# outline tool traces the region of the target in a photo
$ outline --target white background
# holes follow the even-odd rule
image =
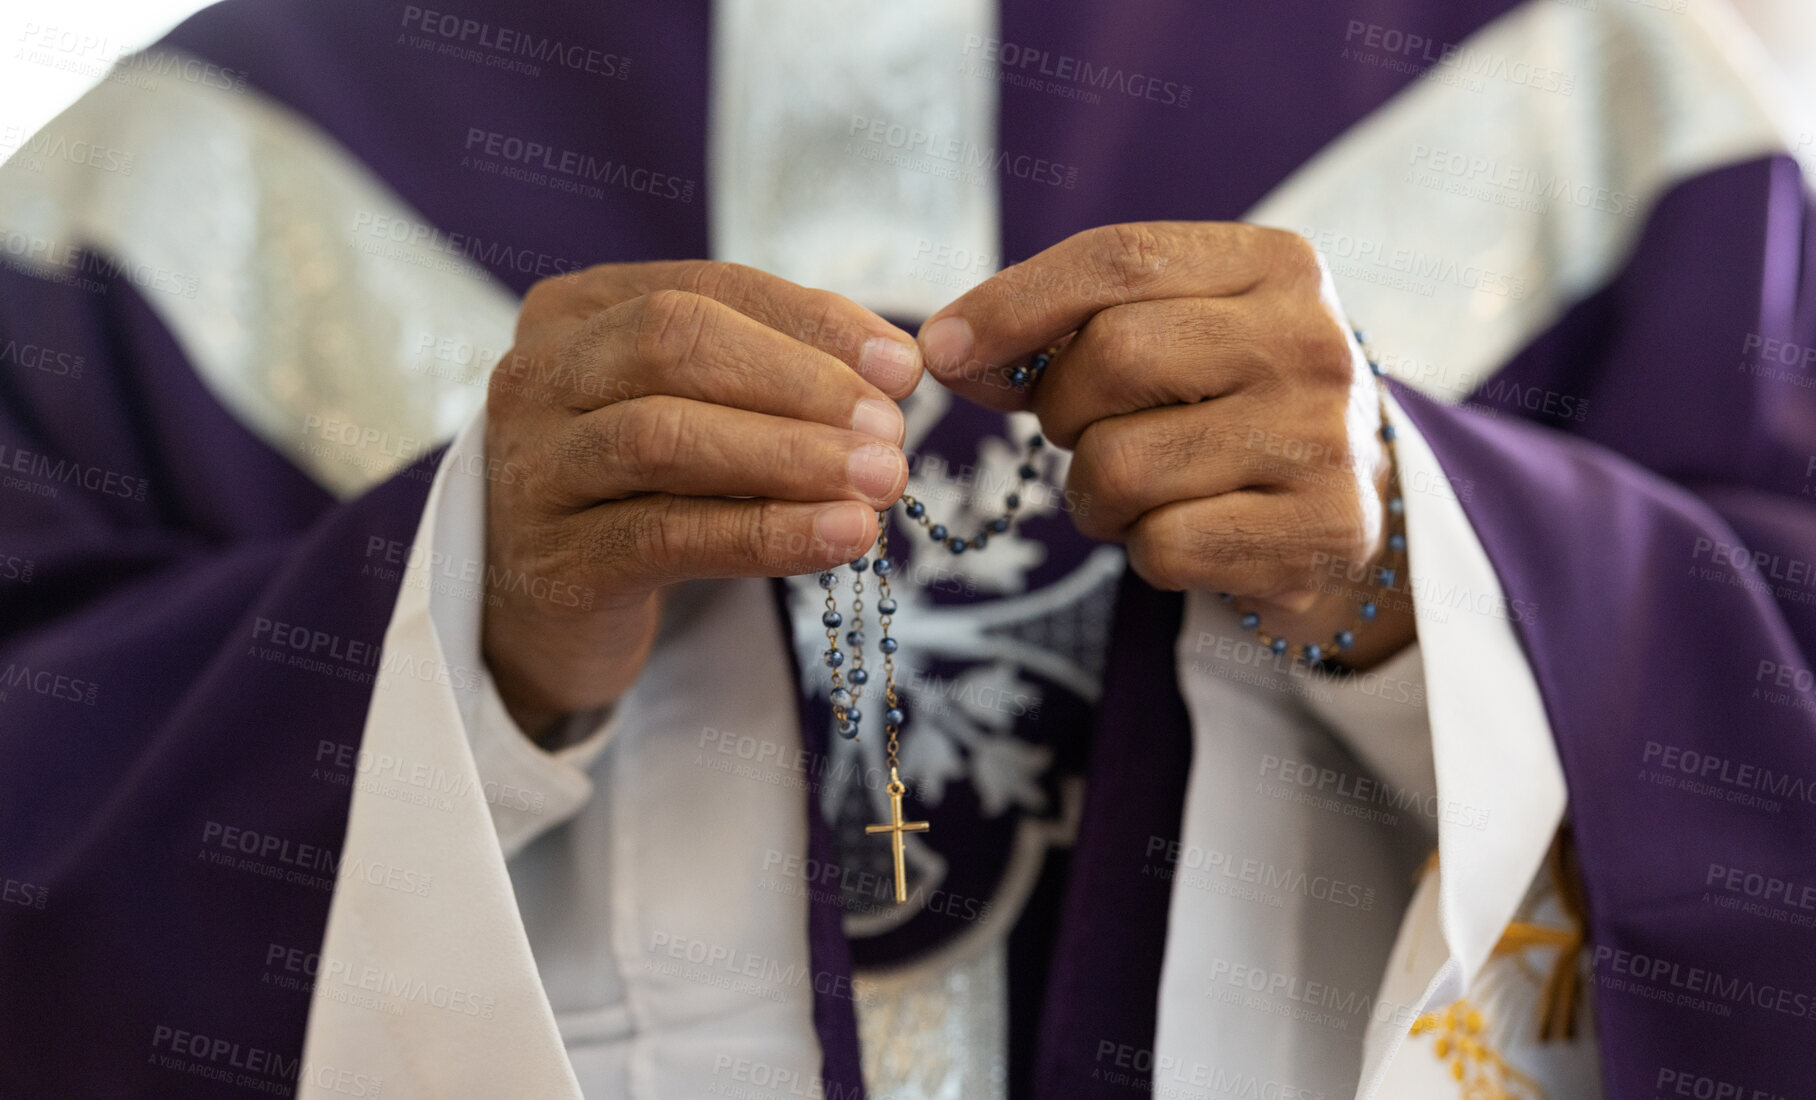
[[[206,0],[58,0],[53,4],[35,0],[8,0],[0,5],[0,161],[8,157],[32,134],[94,84],[112,61],[156,40],[185,17],[207,5]]]

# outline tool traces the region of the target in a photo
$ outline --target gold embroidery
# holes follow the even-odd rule
[[[1493,950],[1495,956],[1518,954],[1532,948],[1553,948],[1557,952],[1541,989],[1537,1033],[1539,1043],[1574,1040],[1577,1024],[1580,954],[1585,942],[1585,908],[1583,891],[1567,829],[1561,827],[1546,860],[1552,884],[1571,926],[1562,928],[1521,921],[1511,922]],[[1485,1041],[1483,1014],[1465,998],[1440,1013],[1426,1013],[1415,1020],[1410,1030],[1411,1036],[1434,1035],[1433,1054],[1449,1063],[1452,1076],[1462,1087],[1462,1100],[1544,1100],[1544,1089],[1512,1066]],[[1436,868],[1438,857],[1435,851],[1425,865],[1426,871]]]
[[[1544,1092],[1533,1080],[1513,1067],[1483,1039],[1484,1023],[1480,1012],[1466,1000],[1461,1000],[1440,1013],[1427,1013],[1416,1019],[1410,1029],[1413,1037],[1434,1033],[1433,1054],[1449,1063],[1451,1075],[1461,1086],[1463,1100],[1544,1100]]]

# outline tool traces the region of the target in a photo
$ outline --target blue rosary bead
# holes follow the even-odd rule
[[[1397,516],[1404,514],[1404,503],[1403,498],[1399,496],[1395,496],[1389,500],[1388,507],[1390,514]]]
[[[991,531],[997,533],[1001,533],[1007,531],[1010,525],[1010,521],[1004,517],[1000,517],[991,521],[988,526]]]
[[[1276,655],[1284,654],[1287,648],[1287,643],[1284,638],[1276,637],[1270,644],[1271,651]]]
[[[827,667],[837,669],[844,663],[844,655],[837,647],[826,650],[822,658]],[[853,676],[855,682],[855,670]]]
[[[822,614],[822,624],[829,629],[835,629],[841,625],[843,620],[842,616],[839,612],[832,610],[828,610]]]
[[[1020,508],[1021,500],[1019,494],[1015,493],[1009,493],[1005,499],[1005,507],[1010,510],[1014,510]]]
[[[935,524],[929,530],[929,534],[932,540],[936,542],[943,542],[947,536],[947,529],[945,525],[941,524]]]
[[[1333,638],[1334,648],[1340,651],[1349,649],[1353,645],[1354,639],[1353,632],[1346,630],[1338,632]]]
[[[897,602],[892,598],[884,598],[877,605],[877,610],[879,614],[884,616],[893,615],[897,609]]]
[[[861,667],[855,667],[846,676],[852,684],[860,686],[867,684],[869,677],[867,670]]]
[[[884,557],[878,557],[874,564],[874,570],[877,576],[888,576],[893,572],[894,564],[891,559]]]
[[[1381,429],[1381,437],[1385,442],[1392,443],[1396,438],[1396,430],[1392,424],[1384,424]]]
[[[1397,532],[1389,536],[1387,543],[1389,549],[1396,552],[1404,550],[1406,543],[1405,536]]]
[[[899,644],[895,638],[886,635],[879,641],[879,647],[882,652],[886,654],[894,654],[899,649]]]
[[[823,572],[819,575],[819,584],[824,589],[831,589],[835,587],[838,579],[835,573],[829,571]]]
[[[838,732],[842,739],[853,740],[858,736],[859,729],[856,723],[847,721],[840,724],[838,728]]]
[[[1317,645],[1313,644],[1309,644],[1304,647],[1304,657],[1308,664],[1316,664],[1320,662],[1323,656],[1321,648]]]
[[[1257,613],[1250,612],[1242,615],[1240,620],[1240,624],[1244,630],[1255,630],[1260,625],[1260,617]]]
[[[1363,603],[1360,609],[1360,617],[1365,621],[1371,621],[1375,619],[1377,614],[1377,607],[1372,601]]]
[[[899,729],[905,722],[905,713],[899,708],[891,708],[885,712],[885,722],[889,725],[895,726]]]
[[[980,531],[971,541],[972,548],[980,550],[984,549],[988,541],[988,535]]]
[[[840,708],[849,707],[853,700],[851,693],[843,687],[836,687],[829,693],[829,700],[833,706]]]
[[[947,547],[950,552],[955,555],[962,554],[966,548],[966,541],[962,538],[954,536],[948,540]]]
[[[869,562],[868,558],[862,557],[850,563],[850,567],[852,571],[860,573],[865,572],[869,566]]]
[[[845,637],[847,644],[851,646],[854,650],[862,648],[866,640],[865,635],[860,630],[855,630],[848,631]]]
[[[1029,437],[1027,441],[1027,447],[1030,449],[1039,449],[1044,443],[1044,439],[1038,432]]]
[[[1051,355],[1044,351],[1037,353],[1030,358],[1029,368],[1035,372],[1043,371],[1049,364],[1051,360]]]
[[[908,517],[912,519],[919,519],[925,515],[925,506],[918,500],[914,500],[907,504],[905,511]]]
[[[1023,480],[1033,480],[1039,476],[1039,472],[1035,467],[1030,464],[1023,464],[1018,471],[1019,477]]]
[[[846,710],[846,721],[855,726],[861,721],[862,713],[858,708],[853,707]]]
[[[1397,575],[1395,569],[1379,569],[1379,576],[1382,587],[1391,589],[1394,586]]]
[[[1026,385],[1030,378],[1030,374],[1025,368],[1019,367],[1015,367],[1009,373],[1009,380],[1011,385],[1018,388]]]

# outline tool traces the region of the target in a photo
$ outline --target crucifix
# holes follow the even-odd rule
[[[866,825],[866,834],[890,833],[893,848],[895,879],[895,899],[898,904],[907,901],[904,837],[905,832],[929,832],[929,823],[924,821],[912,822],[904,821],[902,802],[906,789],[891,766],[891,779],[886,789],[890,797],[892,822],[885,824]]]

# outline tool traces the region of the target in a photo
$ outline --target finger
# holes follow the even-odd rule
[[[568,522],[568,535],[581,559],[617,587],[627,584],[651,588],[694,578],[794,575],[824,570],[862,556],[874,542],[877,530],[876,512],[856,502],[818,503],[674,496],[661,494],[605,504],[575,515]]]
[[[1161,407],[1095,421],[1079,436],[1067,477],[1068,496],[1080,503],[1074,511],[1075,525],[1087,537],[1122,542],[1139,516],[1173,502],[1237,492],[1311,486],[1306,479],[1327,476],[1330,484],[1352,488],[1357,480],[1338,469],[1306,472],[1303,464],[1268,455],[1260,444],[1269,434],[1247,426],[1254,421],[1253,400],[1240,396],[1211,404]]]
[[[1277,269],[1318,280],[1318,260],[1310,244],[1295,234],[1237,223],[1193,222],[1147,222],[1106,226],[1081,232],[1023,262],[1003,270],[935,313],[921,328],[919,338],[927,367],[941,382],[975,400],[997,408],[1020,407],[1026,399],[1008,387],[1006,368],[1079,328],[1092,315],[1115,304],[1178,297],[1225,297],[1243,294]]]
[[[1186,404],[1225,396],[1268,377],[1253,312],[1226,299],[1180,298],[1113,306],[1094,315],[1052,363],[1031,401],[1046,436],[1057,445],[1071,448],[1088,425],[1099,419],[1166,405]]]
[[[1144,513],[1130,528],[1127,541],[1130,565],[1147,582],[1162,589],[1219,591],[1265,599],[1289,596],[1316,587],[1316,555],[1358,562],[1370,558],[1364,521],[1339,495],[1263,489],[1237,491],[1214,497],[1177,501]]]
[[[677,290],[713,299],[765,326],[836,358],[894,399],[900,400],[916,388],[922,369],[920,352],[912,337],[873,312],[834,292],[805,287],[750,266],[709,261],[667,261],[650,263],[602,265],[550,282],[563,310],[594,313],[660,290]]]
[[[611,363],[629,397],[664,394],[860,431],[895,444],[902,440],[905,425],[900,410],[887,395],[832,356],[778,332],[712,298],[677,290],[660,290],[618,305],[590,319],[586,335],[569,342],[567,354],[598,370]],[[613,394],[575,394],[575,407],[585,411],[610,403]]]
[[[576,509],[636,494],[657,492],[688,496],[762,497],[804,502],[863,501],[873,509],[888,508],[906,487],[909,467],[900,448],[854,431],[670,396],[652,396],[618,403],[569,420],[552,441],[553,460],[540,466],[548,471],[547,489],[554,506]]]

